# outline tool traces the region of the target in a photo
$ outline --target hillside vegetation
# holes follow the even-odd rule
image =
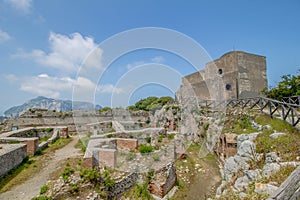
[[[277,84],[277,86],[270,89],[265,88],[262,92],[269,98],[280,100],[284,97],[289,97],[293,96],[300,95],[300,69],[298,72],[298,75],[293,75],[287,74],[289,75],[284,75],[281,77],[281,81]]]

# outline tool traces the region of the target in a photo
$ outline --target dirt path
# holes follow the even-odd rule
[[[215,193],[216,187],[220,184],[221,180],[218,163],[213,157],[212,155],[202,158],[198,152],[196,151],[191,152],[190,153],[188,149],[187,155],[187,159],[185,163],[184,162],[181,169],[179,164],[179,170],[177,170],[178,178],[180,182],[184,184],[184,188],[178,191],[173,197],[176,200],[194,200],[205,199],[211,195]]]
[[[30,200],[34,197],[38,195],[41,187],[46,184],[49,179],[50,181],[50,174],[57,170],[59,162],[71,157],[76,157],[82,155],[81,151],[79,150],[74,147],[77,142],[78,142],[79,138],[78,136],[73,136],[72,141],[62,148],[56,151],[45,165],[44,169],[42,169],[40,173],[36,174],[26,181],[20,185],[18,185],[12,188],[8,191],[4,193],[0,194],[0,199],[3,200]]]

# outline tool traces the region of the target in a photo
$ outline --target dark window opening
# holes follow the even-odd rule
[[[222,69],[218,69],[218,73],[221,74],[223,73],[223,70]]]
[[[226,86],[226,90],[231,90],[231,84],[226,84],[225,88]]]

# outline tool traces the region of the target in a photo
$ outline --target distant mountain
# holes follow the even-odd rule
[[[10,108],[4,112],[4,116],[10,118],[18,117],[21,113],[31,108],[45,108],[49,110],[55,110],[59,112],[62,111],[62,112],[72,110],[88,110],[99,109],[102,107],[98,105],[95,106],[94,104],[87,102],[82,102],[76,101],[72,102],[71,100],[59,100],[50,98],[42,97],[44,96],[39,96],[39,97],[32,99],[25,103],[19,106],[15,106]]]

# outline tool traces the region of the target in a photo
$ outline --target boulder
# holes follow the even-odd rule
[[[240,156],[237,155],[227,158],[224,165],[224,177],[226,181],[230,181],[233,176],[239,171],[244,170],[248,170],[249,168],[249,164],[247,163],[247,159],[244,158]]]
[[[255,188],[254,192],[260,194],[269,194],[269,195],[271,194],[279,188],[275,186],[270,184],[256,183],[255,184]]]
[[[242,134],[237,137],[237,145],[238,147],[242,144],[241,143],[247,140],[254,141],[254,140],[257,136],[258,134],[259,136],[260,132],[254,132],[256,133],[246,134]]]
[[[239,191],[243,191],[241,190],[247,189],[247,188],[249,184],[250,183],[257,180],[262,177],[261,176],[261,174],[260,176],[261,170],[257,169],[255,170],[248,170],[246,171],[244,176],[243,177],[239,177],[235,182],[234,187]]]
[[[253,159],[253,155],[254,157],[256,153],[256,147],[255,143],[249,140],[246,140],[242,142],[239,146],[237,151],[237,155],[239,155],[239,156],[247,158],[249,161],[249,159]]]
[[[247,173],[245,173],[249,180],[251,181],[255,181],[261,178],[261,171],[260,169],[256,169],[254,170],[249,170],[245,172]]]
[[[265,158],[265,162],[266,164],[269,163],[279,162],[280,159],[275,152],[269,152],[271,153],[266,153]]]
[[[265,164],[262,171],[262,175],[265,177],[267,177],[267,178],[271,176],[271,174],[276,172],[280,170],[280,165],[277,163],[268,163],[266,164]]]
[[[247,189],[248,185],[251,181],[248,177],[249,176],[244,175],[246,176],[240,177],[235,181],[234,187],[239,191],[242,191],[246,189]]]

